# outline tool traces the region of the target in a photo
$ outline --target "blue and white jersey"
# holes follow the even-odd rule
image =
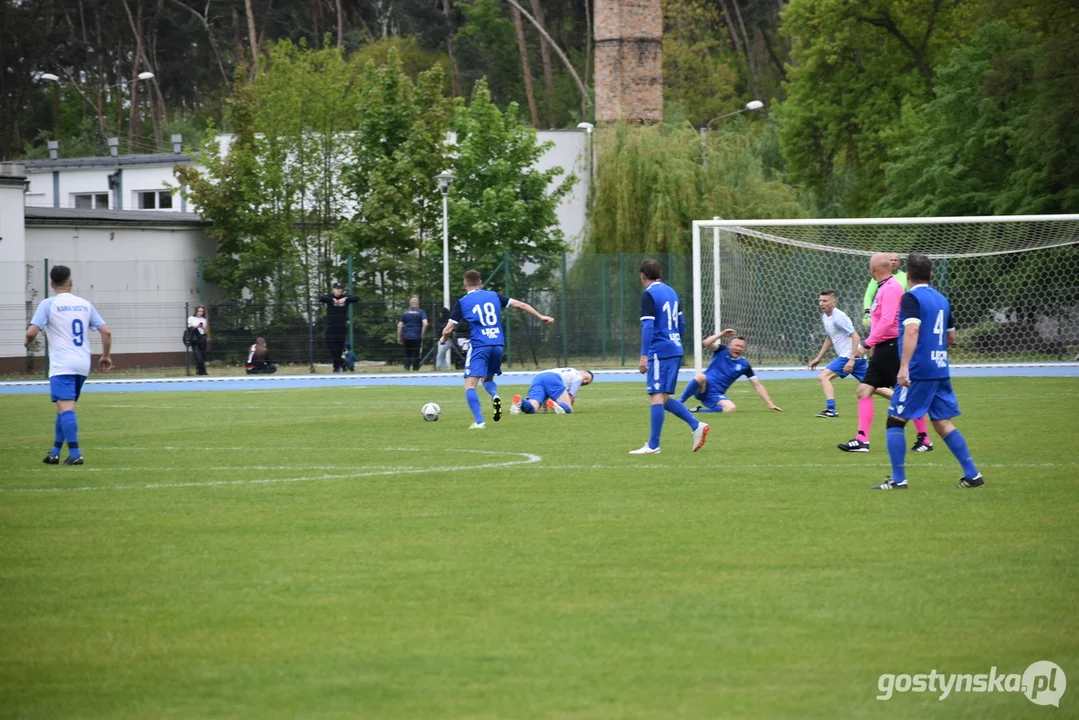
[[[848,315],[838,308],[834,308],[830,316],[822,313],[821,318],[826,332],[838,357],[852,358],[852,341],[850,336],[854,331],[853,325]]]
[[[910,363],[910,379],[915,380],[937,380],[950,378],[947,335],[955,329],[949,302],[940,292],[925,284],[913,285],[902,297],[899,316],[900,325],[903,329],[899,335],[899,353],[902,358],[905,327],[909,324],[919,324],[920,330],[916,347]]]
[[[505,346],[505,341],[501,321],[501,309],[509,304],[511,299],[489,290],[476,289],[469,292],[456,303],[450,314],[449,322],[456,324],[463,319],[468,321],[470,329],[471,348],[477,348],[491,346]]]
[[[559,374],[567,391],[571,396],[576,397],[583,383],[583,376],[579,370],[572,368],[565,367],[563,368],[556,368],[550,371]]]
[[[724,394],[733,383],[741,376],[748,378],[754,377],[755,373],[744,355],[736,359],[731,358],[728,346],[721,346],[716,351],[705,373],[708,380],[708,389]]]
[[[36,309],[30,323],[46,333],[48,338],[50,363],[49,376],[64,375],[89,376],[91,364],[91,351],[90,340],[86,333],[90,330],[97,330],[106,324],[90,302],[70,293],[61,293],[55,296],[44,299]]]
[[[685,329],[685,322],[677,292],[660,281],[654,281],[643,291],[641,298],[641,312],[642,334],[641,355],[662,359],[683,356],[682,336]]]

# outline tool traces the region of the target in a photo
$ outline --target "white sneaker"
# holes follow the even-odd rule
[[[705,443],[710,428],[708,424],[701,422],[693,433],[693,452],[699,451]]]
[[[631,451],[627,454],[636,455],[661,454],[659,453],[661,452],[660,448],[651,448],[647,443],[640,448],[636,450]]]
[[[555,412],[555,414],[566,414],[566,411],[556,402],[552,400],[548,399],[546,402],[547,407]]]
[[[512,403],[510,409],[510,415],[517,415],[521,413],[522,399],[522,395],[517,394],[512,397]]]
[[[470,425],[469,429],[485,429],[486,427],[485,423],[475,423],[475,422],[471,425]]]

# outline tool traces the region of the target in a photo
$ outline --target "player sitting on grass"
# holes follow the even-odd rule
[[[576,397],[581,387],[590,384],[593,380],[593,372],[586,370],[577,370],[573,368],[558,368],[543,372],[535,376],[526,397],[522,400],[522,395],[514,395],[510,413],[515,415],[520,413],[535,414],[544,404],[558,414],[572,413]]]
[[[746,348],[746,339],[740,336],[735,338],[726,346],[722,345],[720,339],[736,335],[736,330],[728,328],[705,339],[703,345],[705,349],[715,351],[709,366],[704,373],[698,373],[688,384],[681,397],[683,403],[692,396],[702,403],[703,407],[696,408],[693,412],[735,412],[738,408],[725,394],[729,387],[739,377],[743,375],[748,378],[759,396],[764,400],[769,409],[781,412],[781,408],[774,404],[748,362],[743,356]]]
[[[864,358],[858,358],[855,349],[860,347],[860,339],[848,315],[836,307],[837,300],[835,290],[828,289],[820,292],[818,302],[822,314],[821,318],[827,335],[821,349],[817,355],[808,365],[808,370],[814,370],[821,361],[830,346],[835,348],[837,357],[819,373],[818,378],[826,399],[826,408],[816,415],[822,418],[833,418],[837,417],[834,389],[831,382],[833,378],[844,378],[852,374],[860,382],[864,378],[868,363]]]

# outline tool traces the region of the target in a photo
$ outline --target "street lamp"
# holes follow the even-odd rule
[[[699,131],[701,139],[701,149],[702,167],[706,167],[707,163],[705,153],[705,141],[706,135],[711,125],[717,121],[746,112],[759,110],[764,107],[763,102],[756,100],[752,100],[739,110],[716,117],[710,120],[700,127]]]
[[[448,195],[450,184],[456,178],[448,170],[435,176],[443,199],[443,307],[449,310],[450,306],[449,252],[448,233]]]
[[[103,92],[109,90],[117,88],[123,85],[124,81],[111,85],[103,86],[97,89],[98,93],[98,103],[93,102],[87,95],[83,87],[78,84],[73,77],[69,76],[66,81],[55,74],[46,72],[36,75],[37,79],[62,84],[67,84],[73,87],[86,104],[94,108],[98,116],[100,132],[103,140],[106,136],[104,112],[101,106]],[[138,81],[150,80],[155,77],[154,72],[144,71],[135,76]]]

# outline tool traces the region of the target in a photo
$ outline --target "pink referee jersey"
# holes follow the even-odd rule
[[[865,344],[871,347],[883,342],[896,339],[899,333],[898,317],[902,298],[905,292],[902,286],[895,277],[891,276],[879,286],[871,307],[871,332]]]

